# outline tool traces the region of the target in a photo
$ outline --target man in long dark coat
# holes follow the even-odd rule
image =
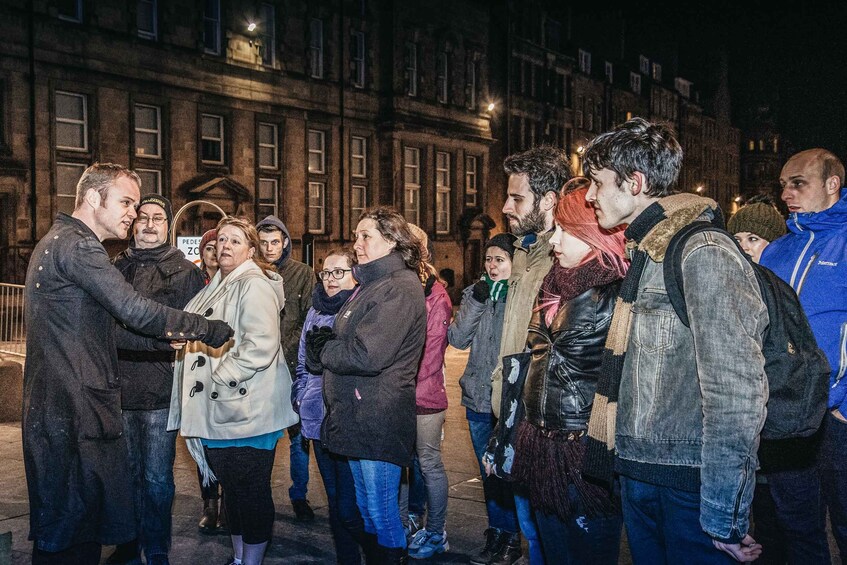
[[[127,542],[135,536],[134,509],[121,412],[121,394],[115,339],[115,321],[142,333],[166,340],[200,340],[217,348],[228,341],[233,332],[226,324],[172,309],[138,295],[110,263],[101,240],[126,238],[140,198],[140,178],[133,172],[119,165],[95,163],[84,172],[77,186],[76,206],[72,215],[59,214],[52,228],[35,248],[29,263],[26,283],[27,354],[25,367],[22,436],[30,505],[30,538],[34,543],[32,563],[98,564],[102,546]]]

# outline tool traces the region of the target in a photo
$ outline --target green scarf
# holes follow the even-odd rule
[[[501,300],[505,301],[508,289],[508,279],[504,279],[494,282],[487,273],[484,273],[482,279],[489,285],[490,293],[490,299],[494,302]]]

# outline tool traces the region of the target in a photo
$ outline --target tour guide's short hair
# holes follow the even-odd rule
[[[122,165],[111,163],[100,163],[96,162],[85,169],[78,182],[76,187],[75,210],[82,206],[86,194],[89,189],[94,189],[100,194],[101,200],[101,206],[105,206],[109,188],[121,177],[129,177],[141,190],[141,180],[135,172]]]
[[[643,194],[652,197],[662,197],[676,192],[676,185],[682,162],[683,152],[671,129],[663,124],[649,122],[641,118],[633,118],[610,131],[597,136],[588,145],[583,156],[583,170],[585,175],[590,177],[599,170],[608,169],[615,172],[617,185],[630,178],[636,172],[640,172],[647,177],[647,186]]]
[[[549,145],[541,145],[520,153],[507,157],[504,162],[504,169],[507,175],[520,174],[527,175],[530,188],[536,197],[536,201],[547,193],[552,191],[558,194],[566,182],[572,178],[573,174],[569,165],[568,156],[564,150]]]

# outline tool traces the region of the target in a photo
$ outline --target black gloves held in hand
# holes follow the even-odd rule
[[[218,348],[227,343],[234,334],[233,329],[225,322],[221,320],[208,320],[208,329],[201,339],[203,343],[213,348]]]
[[[326,326],[321,326],[310,330],[306,333],[305,340],[305,364],[310,373],[315,374],[321,374],[323,371],[323,366],[320,359],[321,352],[328,341],[335,339],[335,335],[330,327]]]
[[[483,304],[487,301],[490,296],[490,288],[488,284],[485,280],[481,280],[476,282],[472,288],[471,297],[476,301]]]

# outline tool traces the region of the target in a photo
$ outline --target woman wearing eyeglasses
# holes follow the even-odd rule
[[[363,535],[362,519],[356,503],[355,486],[347,457],[330,453],[320,442],[320,431],[326,413],[323,398],[323,381],[322,372],[310,372],[306,365],[306,335],[310,330],[320,327],[332,327],[338,312],[353,293],[356,286],[352,273],[355,257],[351,250],[334,249],[324,258],[323,269],[318,272],[319,280],[312,294],[312,306],[307,314],[300,340],[294,387],[294,407],[301,416],[302,435],[313,442],[315,456],[327,496],[330,524],[338,564],[361,564],[358,539]]]
[[[320,327],[306,334],[306,364],[311,372],[323,372],[325,398],[327,410],[321,433],[321,445],[331,452],[349,457],[355,484],[357,504],[364,521],[364,548],[368,562],[401,563],[406,562],[406,539],[399,512],[398,497],[401,468],[412,464],[416,430],[415,379],[426,335],[426,313],[423,289],[417,274],[420,262],[420,248],[404,217],[392,209],[380,207],[364,212],[356,228],[354,248],[358,261],[353,273],[360,286],[337,314],[333,328]]]

